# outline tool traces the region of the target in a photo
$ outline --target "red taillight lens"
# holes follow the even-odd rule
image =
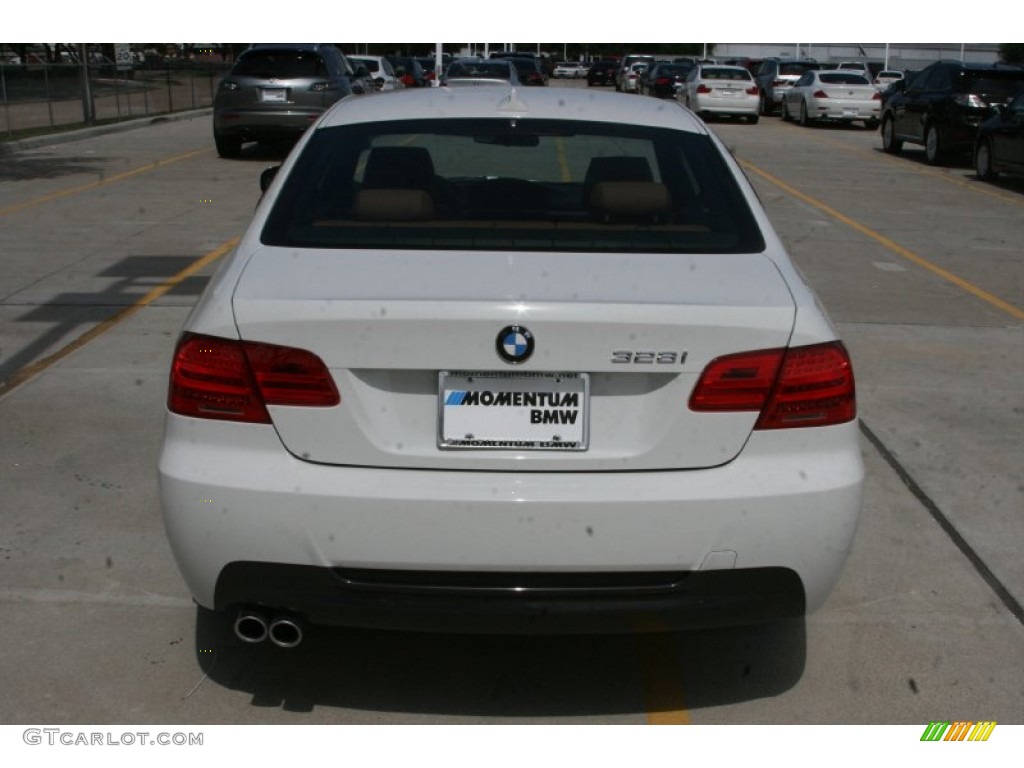
[[[827,93],[820,89],[813,93],[813,97],[819,99],[829,98],[828,97]]]
[[[746,89],[746,93],[749,95],[759,95],[759,89],[756,85]]]
[[[785,350],[777,349],[725,356],[715,359],[706,367],[690,399],[690,409],[697,411],[759,411],[764,407],[773,384]]]
[[[340,402],[340,397],[325,365],[315,354],[299,349],[185,333],[179,342],[172,365],[167,408],[175,413],[192,417],[260,423],[271,423],[265,405],[334,406]]]
[[[711,93],[711,88],[703,84],[699,84],[696,90],[696,93],[701,94],[707,94]]]
[[[877,91],[872,95],[872,100],[881,100],[881,93]]]
[[[415,80],[410,74],[406,74],[400,77],[401,82],[407,87],[415,87]]]
[[[704,371],[690,398],[690,409],[697,411],[761,411],[755,427],[759,430],[841,424],[856,418],[855,384],[849,355],[840,341],[810,346],[760,351],[727,356],[712,361]]]

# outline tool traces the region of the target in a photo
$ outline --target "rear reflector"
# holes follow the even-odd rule
[[[340,403],[340,397],[325,365],[316,355],[300,349],[184,333],[178,344],[172,365],[167,408],[175,413],[193,417],[259,423],[271,423],[266,405],[331,407]]]
[[[837,342],[787,349],[765,350],[726,356],[714,360],[706,367],[690,398],[690,408],[695,411],[761,411],[755,429],[772,429],[830,425],[848,422],[856,417],[855,384],[849,356],[842,342]]]

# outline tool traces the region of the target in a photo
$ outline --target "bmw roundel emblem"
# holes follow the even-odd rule
[[[534,348],[534,339],[532,333],[523,326],[513,325],[503,328],[499,333],[496,340],[496,349],[499,356],[505,361],[511,364],[518,364],[524,362],[532,355]]]

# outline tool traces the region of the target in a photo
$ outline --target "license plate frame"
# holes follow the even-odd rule
[[[590,374],[577,372],[506,372],[440,371],[438,377],[438,416],[437,445],[440,450],[484,450],[584,452],[589,449]],[[540,420],[535,422],[535,413],[540,412]]]
[[[262,88],[260,91],[260,101],[264,103],[287,103],[287,89],[282,87],[283,88]]]

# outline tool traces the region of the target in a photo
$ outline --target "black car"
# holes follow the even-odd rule
[[[687,75],[696,65],[692,63],[657,63],[645,71],[638,83],[638,87],[640,95],[648,95],[663,98],[676,98],[676,87],[684,81]]]
[[[618,62],[613,60],[601,60],[592,63],[587,74],[587,86],[602,85],[614,85],[616,73],[618,68]]]
[[[528,86],[546,86],[548,83],[548,78],[543,69],[539,60],[535,58],[515,57],[508,59],[517,70],[518,77],[521,83]]]
[[[974,163],[978,177],[984,180],[995,180],[1001,172],[1024,176],[1024,92],[1020,92],[1007,106],[995,108],[995,114],[980,125],[974,149]]]
[[[883,149],[890,153],[898,153],[905,142],[924,145],[927,162],[938,165],[948,156],[968,153],[974,148],[979,126],[988,116],[992,107],[1005,105],[1024,89],[1024,69],[1005,65],[988,65],[968,64],[958,61],[938,61],[925,68],[886,99],[881,128]]]

